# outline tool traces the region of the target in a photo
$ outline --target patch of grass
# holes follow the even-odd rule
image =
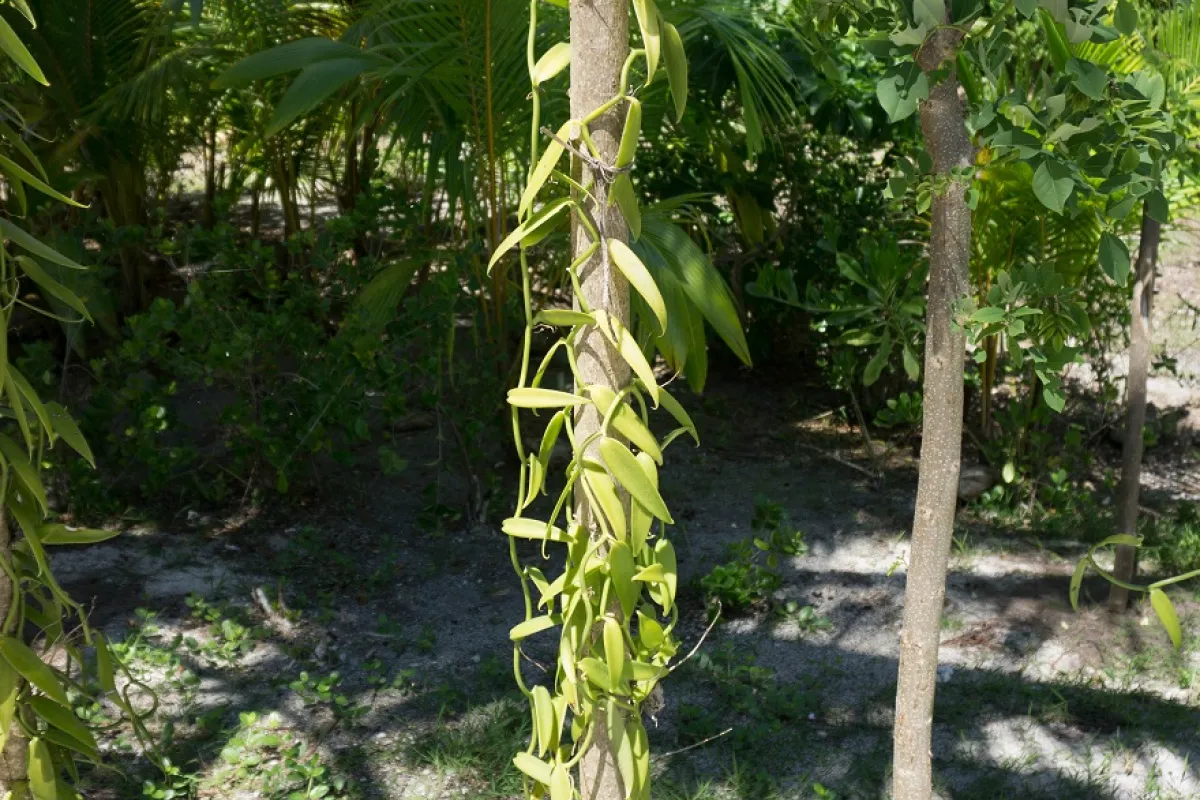
[[[520,793],[522,783],[520,774],[512,764],[513,754],[523,750],[528,742],[530,729],[528,707],[514,698],[503,698],[470,709],[456,718],[440,720],[433,731],[422,737],[408,750],[407,757],[413,764],[430,767],[440,774],[454,776],[477,785],[473,797],[509,797]]]

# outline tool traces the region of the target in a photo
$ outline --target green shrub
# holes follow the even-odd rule
[[[1176,510],[1174,517],[1160,520],[1148,526],[1145,552],[1157,562],[1163,572],[1173,575],[1200,569],[1200,507],[1191,503],[1183,503]]]

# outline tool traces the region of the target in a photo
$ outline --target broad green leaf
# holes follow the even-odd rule
[[[32,28],[37,29],[37,21],[26,0],[9,0],[10,4],[27,20]]]
[[[81,315],[83,319],[91,322],[92,318],[84,302],[76,295],[60,283],[52,278],[36,260],[27,256],[18,256],[16,260],[21,268],[30,279],[48,294],[62,302]]]
[[[628,694],[624,684],[612,685],[606,663],[595,657],[582,658],[578,663],[579,668],[584,677],[592,684],[605,691],[615,694]]]
[[[87,752],[98,754],[95,740],[90,730],[71,710],[39,696],[33,696],[28,701],[37,715],[87,748]]]
[[[550,765],[529,753],[522,752],[516,755],[513,760],[514,765],[523,773],[537,782],[548,786],[552,779],[552,769]]]
[[[920,101],[927,99],[929,90],[928,78],[913,60],[892,67],[876,84],[876,94],[881,106],[887,114],[891,122],[899,122],[916,112]]]
[[[1002,472],[1002,477],[1005,483],[1012,484],[1016,477],[1016,470],[1013,461],[1008,461],[1004,466]]]
[[[1125,286],[1130,275],[1131,269],[1130,253],[1123,240],[1119,237],[1109,232],[1105,231],[1101,236],[1099,248],[1099,258],[1102,269],[1112,280],[1120,286]]]
[[[583,479],[604,518],[608,523],[612,535],[618,541],[627,541],[627,523],[624,504],[617,491],[616,485],[602,464],[589,460],[584,462],[585,469]]]
[[[291,42],[256,53],[240,61],[213,80],[213,88],[220,90],[248,85],[256,81],[303,69],[323,61],[338,59],[369,59],[377,66],[386,67],[391,63],[386,59],[372,55],[361,49],[345,43],[320,37],[312,37]]]
[[[6,435],[0,433],[0,454],[10,465],[32,494],[43,514],[48,513],[48,506],[45,491],[36,466],[30,460],[30,456]]]
[[[674,103],[677,121],[682,120],[686,107],[689,88],[689,75],[685,49],[681,36],[675,26],[667,22],[664,26],[663,43],[663,54],[665,59],[670,89]]]
[[[616,620],[611,617],[606,617],[604,621],[603,636],[605,658],[610,684],[615,687],[622,685],[626,659],[626,651],[622,625]]]
[[[1154,588],[1149,591],[1151,603],[1160,621],[1167,632],[1176,650],[1181,648],[1181,627],[1174,607],[1168,596],[1160,589]]]
[[[560,142],[570,142],[572,138],[572,133],[577,127],[577,122],[569,121],[560,126],[555,138],[551,139],[542,153],[535,168],[531,174],[519,205],[518,212],[519,216],[524,217],[532,208],[537,195],[541,190],[554,171],[565,150],[564,145]]]
[[[747,366],[751,365],[751,358],[735,303],[729,290],[720,274],[703,251],[679,226],[659,219],[644,218],[642,237],[633,249],[638,252],[644,264],[651,264],[646,250],[654,250],[658,255],[657,263],[664,263],[673,274],[683,292],[735,355]],[[668,324],[676,324],[677,320],[668,320]]]
[[[609,204],[616,204],[627,224],[633,241],[637,241],[641,235],[641,215],[639,203],[629,173],[620,173],[612,184],[609,191]]]
[[[611,438],[605,438],[600,443],[599,450],[606,464],[619,484],[628,491],[632,498],[646,508],[651,514],[669,524],[673,524],[673,520],[658,490],[651,482],[635,457],[623,443]]]
[[[670,541],[666,539],[660,539],[655,548],[655,556],[658,563],[662,566],[664,573],[664,581],[661,585],[660,596],[662,600],[661,605],[664,613],[669,614],[676,596],[678,579],[677,560],[674,548]]]
[[[1135,6],[1128,0],[1118,0],[1114,14],[1113,21],[1114,27],[1122,34],[1127,36],[1132,34],[1138,28],[1138,12]]]
[[[1164,225],[1170,223],[1170,208],[1169,203],[1161,190],[1155,189],[1146,195],[1145,202],[1146,213],[1154,220]]]
[[[20,693],[19,674],[6,662],[0,661],[0,751],[2,751],[11,731],[16,708]]]
[[[1004,309],[998,307],[990,306],[979,309],[972,314],[968,321],[981,325],[986,325],[998,323],[1003,321],[1005,317],[1005,313]]]
[[[1139,536],[1131,534],[1115,534],[1104,539],[1092,547],[1093,551],[1105,547],[1117,545],[1119,546],[1140,547],[1143,542],[1143,538]]]
[[[28,787],[33,800],[58,800],[58,796],[54,765],[50,749],[44,738],[34,737],[29,741],[28,750],[28,763],[27,767]]]
[[[645,582],[660,583],[665,582],[666,579],[662,564],[656,563],[640,569],[634,577],[634,581]]]
[[[1079,607],[1078,603],[1080,590],[1088,567],[1091,564],[1090,555],[1080,560],[1075,569],[1070,584],[1070,600],[1073,610],[1078,611]]]
[[[28,171],[12,160],[0,155],[0,171],[7,173],[9,177],[20,181],[32,187],[42,193],[58,201],[77,208],[88,208],[83,204],[79,203],[70,197],[59,192],[43,180]]]
[[[10,636],[0,636],[0,655],[14,669],[32,685],[43,692],[50,699],[69,710],[71,706],[62,684],[56,674],[26,645],[20,640]]]
[[[337,58],[321,61],[304,68],[292,83],[276,107],[272,118],[263,135],[269,138],[318,106],[334,93],[372,67],[373,62],[362,57],[361,51],[355,58]]]
[[[62,439],[94,468],[96,464],[94,456],[83,435],[74,420],[63,406],[55,402],[47,402],[45,406],[51,420],[55,436]]]
[[[639,502],[631,500],[631,523],[630,544],[635,557],[641,559],[647,543],[653,523],[653,515]],[[657,489],[659,484],[656,464],[648,454],[644,452],[637,454],[636,458],[651,485]]]
[[[943,0],[913,0],[912,6],[914,20],[919,25],[934,28],[945,22],[947,17],[947,8]]]
[[[904,342],[902,346],[902,358],[905,371],[909,379],[916,382],[920,377],[920,365],[908,342]]]
[[[497,246],[489,261],[488,268],[489,274],[499,259],[520,242],[526,241],[537,233],[544,226],[554,220],[561,211],[572,204],[572,200],[568,198],[559,198],[548,203],[528,220],[513,231]]]
[[[1043,7],[1038,13],[1045,34],[1052,62],[1057,70],[1062,70],[1066,68],[1071,59],[1071,53],[1061,21],[1061,16],[1056,20],[1057,8],[1052,12]],[[1054,0],[1061,3],[1063,17],[1065,15],[1066,0]],[[1042,0],[1041,5],[1045,5],[1045,0]]]
[[[548,525],[544,522],[528,518],[507,518],[502,524],[502,532],[509,536],[520,538],[568,543],[574,539],[567,532],[560,528]]]
[[[628,100],[628,107],[622,137],[619,143],[618,151],[615,162],[616,168],[623,169],[631,165],[635,157],[641,137],[642,113],[642,104],[631,96]]]
[[[40,83],[46,86],[50,85],[41,69],[12,27],[4,18],[0,16],[0,49],[23,70]]]
[[[1049,209],[1059,214],[1063,212],[1065,204],[1074,190],[1075,184],[1066,167],[1053,160],[1044,160],[1034,173],[1032,187],[1035,195],[1041,203]]]
[[[569,43],[561,42],[554,45],[541,56],[536,63],[531,73],[532,85],[537,86],[552,79],[562,72],[571,62],[571,47]]]
[[[95,647],[97,666],[97,678],[102,691],[110,695],[116,692],[114,661],[106,639],[101,633],[97,632],[92,634]]]
[[[616,542],[610,548],[608,557],[609,573],[625,619],[629,619],[636,608],[641,588],[634,583],[635,566],[634,557],[629,545],[624,542]]]
[[[872,385],[878,380],[890,357],[893,346],[893,342],[890,328],[885,328],[878,350],[865,367],[863,375],[863,382],[866,387]]]
[[[601,310],[596,310],[597,327],[602,331],[630,367],[633,372],[643,384],[646,391],[657,406],[660,391],[652,368],[633,334],[618,320],[610,317]]]
[[[61,524],[47,524],[42,526],[38,532],[42,543],[49,546],[72,545],[88,545],[103,542],[116,537],[120,535],[120,531],[84,528],[71,528]]]
[[[541,615],[543,616],[534,617],[515,626],[510,631],[510,639],[514,641],[518,641],[536,634],[550,629],[561,623],[554,615]]]
[[[551,697],[547,688],[541,684],[531,689],[536,738],[538,743],[538,756],[544,756],[547,750],[553,748],[554,731],[556,719]]]
[[[647,73],[646,84],[650,85],[658,68],[661,51],[661,34],[659,26],[659,15],[654,0],[633,0],[633,4],[642,37],[647,63]]]
[[[1108,83],[1108,75],[1103,69],[1087,61],[1072,58],[1067,65],[1067,70],[1074,76],[1073,83],[1080,91],[1093,100],[1103,100]]]
[[[679,402],[664,389],[660,389],[660,402],[663,408],[674,417],[679,424],[690,434],[698,446],[700,442],[697,429],[690,416]]]
[[[587,398],[567,392],[538,388],[516,388],[509,390],[507,400],[510,405],[520,408],[533,409],[545,409],[570,407],[587,404]]]
[[[664,300],[654,279],[637,255],[623,242],[617,239],[609,239],[609,254],[612,261],[655,314],[661,331],[665,333],[667,325],[667,315]]]
[[[573,327],[583,325],[595,325],[595,319],[591,314],[567,309],[543,309],[534,319],[535,324],[541,323],[561,327]]]
[[[651,431],[646,427],[638,413],[627,403],[622,402],[621,407],[613,413],[611,425],[622,435],[653,459],[658,464],[662,464],[662,453],[657,441]],[[607,416],[616,400],[616,393],[607,387],[595,385],[587,387],[587,393],[602,416]]]
[[[1043,388],[1043,398],[1049,407],[1057,413],[1061,413],[1065,406],[1065,395],[1049,386]]]
[[[86,268],[63,256],[28,233],[7,219],[0,216],[0,233],[25,250],[37,256],[66,267],[81,270]]]
[[[657,652],[666,639],[665,631],[660,623],[656,619],[638,611],[638,635],[643,646],[652,653]]]
[[[551,776],[549,785],[550,795],[550,800],[573,800],[574,796],[574,790],[569,770],[563,764],[559,763],[554,766]]]

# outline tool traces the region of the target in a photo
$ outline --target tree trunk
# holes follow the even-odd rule
[[[1140,492],[1140,477],[1143,455],[1143,429],[1145,425],[1147,400],[1147,383],[1150,366],[1152,341],[1152,306],[1161,226],[1144,208],[1131,309],[1131,331],[1127,380],[1125,429],[1122,460],[1122,475],[1118,493],[1118,533],[1136,535]],[[1113,574],[1122,581],[1131,582],[1136,570],[1136,547],[1118,546]],[[1128,605],[1129,593],[1128,589],[1112,584],[1107,605],[1111,612],[1120,612]]]
[[[932,794],[932,728],[940,630],[949,555],[952,540],[961,457],[963,422],[965,334],[954,318],[956,304],[968,295],[972,223],[963,185],[952,181],[944,194],[934,195],[932,206],[924,392],[924,418],[918,490],[906,586],[894,733],[893,800],[927,800]],[[926,145],[939,175],[974,163],[974,151],[966,131],[957,78],[952,69],[920,106],[921,125]],[[932,35],[921,52],[918,64],[927,74],[952,61],[962,33],[944,27]]]
[[[27,780],[27,741],[15,718],[3,749],[0,753],[0,796],[9,791],[16,793],[18,784]],[[6,620],[14,599],[14,588],[10,579],[4,571],[0,570],[0,620]],[[0,507],[0,556],[11,562],[11,530],[8,523],[6,510]],[[13,632],[5,630],[6,635]]]
[[[207,230],[212,230],[215,226],[215,203],[217,191],[217,173],[216,166],[217,144],[217,120],[215,116],[211,120],[206,132],[203,146],[205,162],[204,167],[204,195],[202,213],[202,225]]]
[[[629,52],[628,0],[570,0],[570,40],[572,44],[570,107],[572,119],[581,119],[618,94],[621,69]],[[598,706],[594,718],[595,731],[592,747],[582,758],[579,770],[579,784],[582,800],[624,800],[626,795],[604,722],[604,710]],[[580,275],[582,295],[593,308],[601,308],[625,325],[630,326],[630,289],[622,274],[599,253],[583,265]],[[592,328],[581,337],[578,347],[578,368],[584,384],[607,386],[618,392],[630,383],[630,367],[599,331]],[[592,123],[590,130],[601,160],[609,165],[615,162],[624,122],[623,106]],[[626,222],[615,207],[607,208],[590,198],[577,198],[610,238],[628,239]],[[576,440],[583,440],[599,429],[602,420],[594,406],[582,406],[576,421]],[[588,239],[576,216],[572,225],[572,252],[576,257],[588,248]],[[599,529],[580,492],[579,518],[597,536]],[[577,163],[580,182],[586,185],[590,177],[585,166]]]

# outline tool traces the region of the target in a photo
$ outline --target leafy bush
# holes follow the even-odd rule
[[[498,369],[454,373],[452,344],[456,305],[463,295],[454,276],[431,275],[415,302],[403,302],[418,260],[351,259],[354,226],[332,224],[327,234],[298,236],[288,243],[290,265],[281,265],[275,248],[239,241],[229,227],[193,234],[192,253],[211,255],[206,272],[190,283],[182,300],[156,299],[146,311],[127,319],[125,340],[89,365],[96,382],[83,413],[83,426],[106,467],[98,476],[73,468],[73,501],[84,510],[113,511],[114,487],[139,500],[181,500],[189,492],[215,503],[262,499],[265,488],[286,494],[296,483],[301,489],[320,480],[323,465],[374,462],[387,474],[403,471],[407,462],[392,443],[395,426],[414,412],[454,403],[445,391],[447,380],[459,391],[478,381],[498,381]],[[460,392],[453,396],[467,405],[455,409],[467,441],[473,438],[485,414],[469,403],[501,395],[496,391]]]
[[[792,526],[786,512],[776,504],[761,499],[756,501],[752,524],[753,538],[730,545],[729,551],[730,561],[716,567],[700,581],[711,614],[718,610],[734,615],[764,608],[768,602],[772,593],[780,587],[781,581],[777,571],[781,556],[803,555],[808,550],[802,532]]]
[[[1177,508],[1173,518],[1159,520],[1148,526],[1145,552],[1159,564],[1163,572],[1173,575],[1186,573],[1200,568],[1200,507],[1192,503],[1183,503]]]

